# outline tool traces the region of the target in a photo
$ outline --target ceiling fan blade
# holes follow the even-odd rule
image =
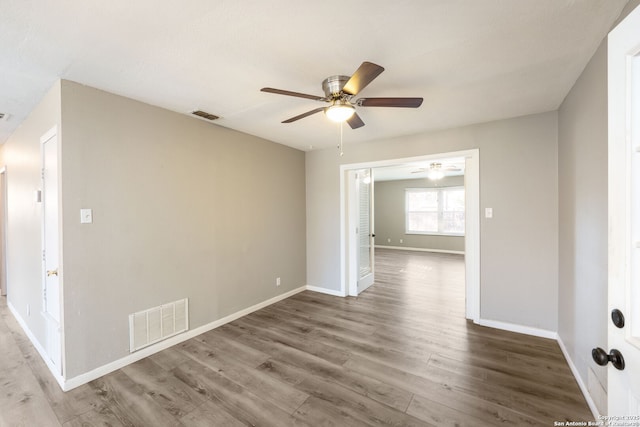
[[[311,115],[325,110],[325,107],[320,107],[291,118],[284,121],[281,123],[290,123],[306,117]]]
[[[394,107],[417,108],[423,103],[423,98],[362,98],[357,101],[357,105],[365,107]]]
[[[352,129],[356,129],[361,127],[365,125],[361,118],[360,117],[357,113],[354,113],[348,120],[347,118],[347,122]]]
[[[266,87],[261,89],[262,92],[272,93],[277,94],[297,97],[321,101],[326,99],[323,97],[301,93],[296,92],[277,89],[273,88]]]
[[[384,68],[376,64],[364,61],[361,65],[350,78],[344,86],[342,91],[350,95],[356,95],[370,83],[380,74],[384,71]]]

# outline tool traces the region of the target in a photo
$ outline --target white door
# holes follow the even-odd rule
[[[371,169],[363,169],[356,172],[357,225],[356,229],[358,266],[358,273],[357,290],[358,294],[366,289],[374,283],[374,248],[373,239],[375,236],[373,230],[373,176]]]
[[[57,372],[61,374],[61,341],[60,318],[61,296],[59,266],[59,212],[57,135],[54,129],[42,137],[42,197],[43,219],[43,313],[47,323],[47,338],[46,349],[51,361],[55,366]]]
[[[612,363],[608,364],[608,415],[624,417],[621,422],[629,422],[638,425],[640,412],[640,8],[636,8],[629,16],[610,33],[608,42],[609,132],[609,285],[608,304],[612,318],[608,320],[608,349],[600,349],[601,362],[606,363],[608,357]],[[614,367],[612,359],[618,359],[618,368]],[[613,310],[618,310],[624,317],[624,325],[620,321],[622,316]],[[624,367],[619,359],[617,351],[624,359]],[[618,321],[618,326],[614,325],[614,316]]]
[[[0,171],[0,295],[6,295],[7,293],[6,249],[6,217],[7,207],[6,200],[7,202],[6,191],[7,186],[6,183],[6,169],[2,168]]]

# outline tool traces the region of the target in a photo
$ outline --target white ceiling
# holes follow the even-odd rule
[[[288,125],[279,122],[322,105],[314,101],[259,92],[266,86],[322,96],[321,80],[335,74],[351,75],[364,60],[382,65],[387,70],[359,94],[364,97],[391,96],[425,97],[420,109],[358,108],[366,126],[356,130],[344,129],[344,143],[359,142],[553,110],[558,107],[628,0],[329,0],[312,2],[295,0],[190,0],[185,2],[149,0],[58,0],[0,0],[0,112],[10,115],[0,122],[0,143],[5,141],[58,78],[68,79],[185,114],[199,108],[222,117],[215,123],[304,150],[334,146],[339,136],[339,127],[319,113]]]

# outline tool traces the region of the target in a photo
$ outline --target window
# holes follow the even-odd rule
[[[446,187],[442,188],[407,188],[405,192],[406,208],[406,234],[431,234],[454,235],[464,235],[465,229],[465,200],[463,187]]]

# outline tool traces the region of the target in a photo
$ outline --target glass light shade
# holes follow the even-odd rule
[[[444,177],[444,173],[440,170],[436,169],[433,169],[428,172],[428,178],[432,180],[438,180],[443,178]]]
[[[336,102],[325,110],[325,115],[331,120],[337,122],[343,122],[349,119],[355,112],[355,108],[351,105],[340,102],[340,103]]]

